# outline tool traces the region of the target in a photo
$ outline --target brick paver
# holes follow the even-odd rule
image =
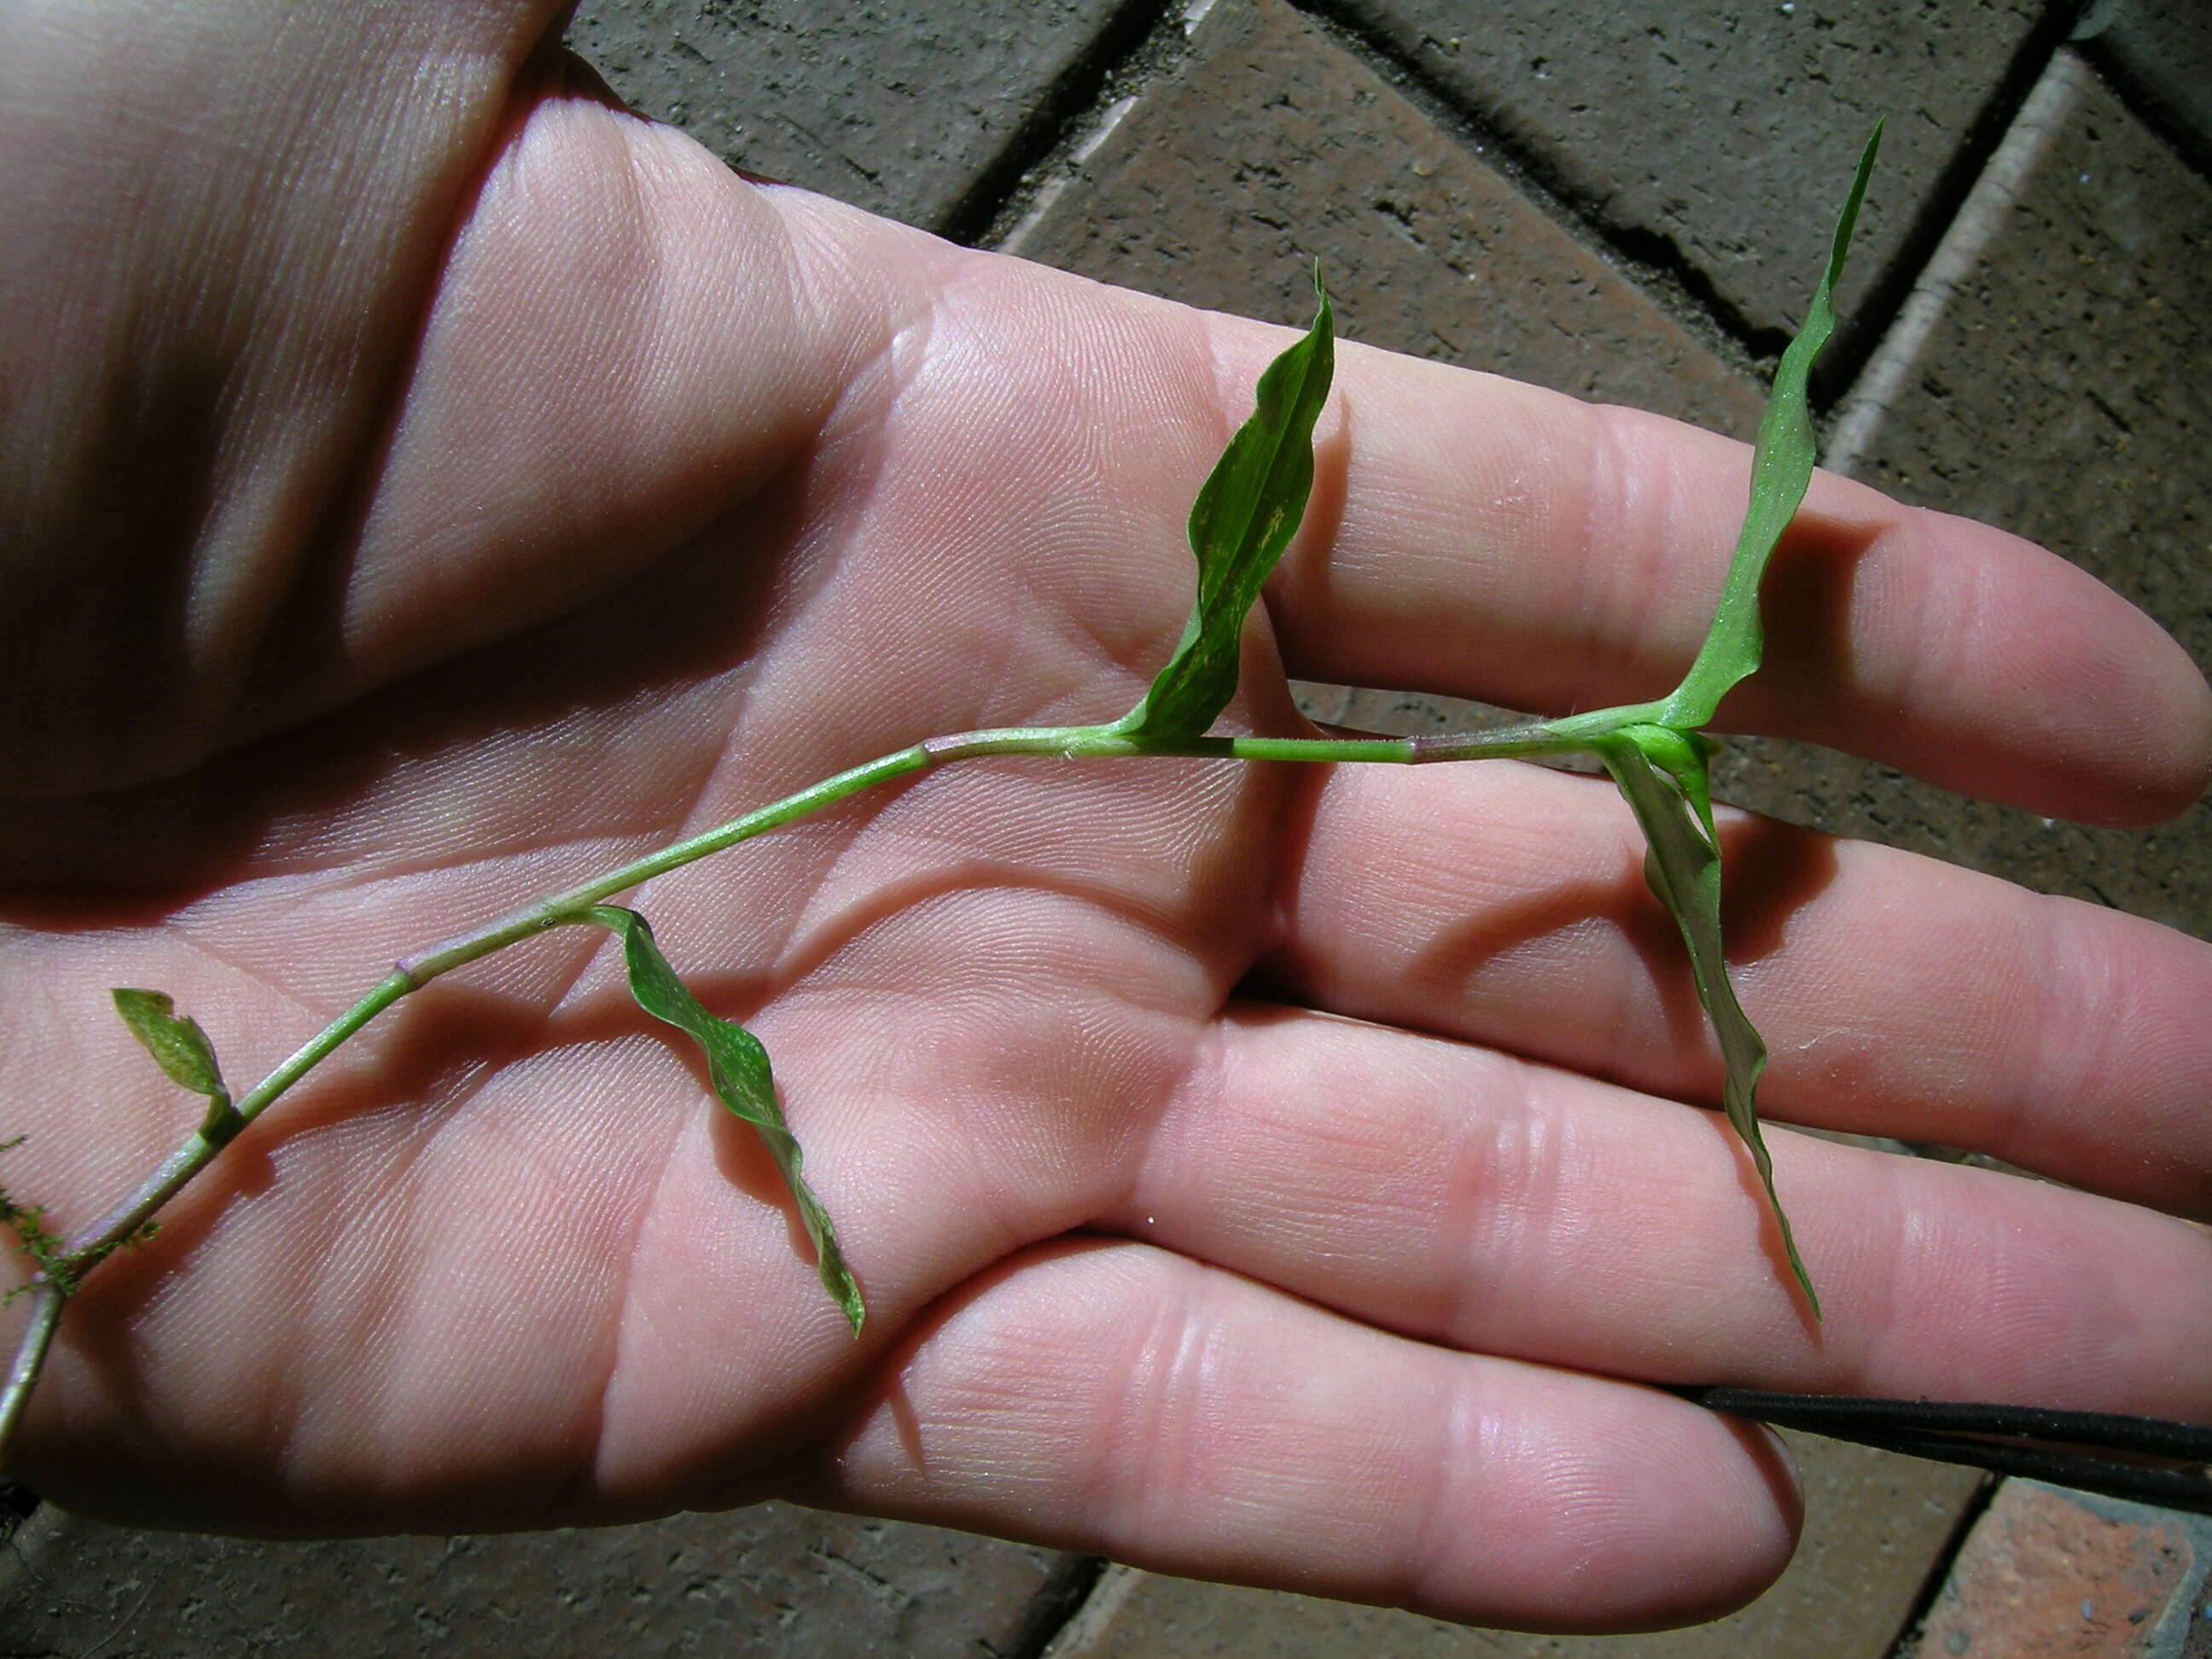
[[[1900,1659],[2192,1659],[2212,1650],[2212,1623],[2203,1616],[2208,1573],[2212,1573],[2212,1521],[2075,1494],[2024,1481],[2008,1481],[1972,1529],[1921,1629],[1901,1651]]]
[[[678,125],[729,161],[927,228],[940,228],[1060,79],[1092,45],[1116,9],[1111,0],[867,0],[867,3],[823,5],[807,0],[763,0],[738,6],[715,0],[583,0],[568,38],[641,112]]]
[[[1954,185],[1948,173],[1976,143],[2049,7],[2034,0],[1996,0],[1970,5],[1863,0],[1862,3],[1627,0],[1568,7],[1547,0],[1490,0],[1477,9],[1455,0],[1346,0],[1341,9],[1390,43],[1401,60],[1449,92],[1567,198],[1664,264],[1682,263],[1755,329],[1793,330],[1805,299],[1801,271],[1815,270],[1825,252],[1838,155],[1853,154],[1878,117],[1890,116],[1883,185],[1864,221],[1857,263],[1841,294],[1850,312],[1901,254],[1917,217],[1936,210]]]
[[[1308,272],[1318,257],[1348,338],[1489,370],[1588,397],[1637,404],[1747,435],[1755,428],[1762,398],[1750,375],[1735,369],[1310,21],[1279,0],[1234,0],[1207,11],[1178,70],[1145,93],[1009,243],[1007,251],[1193,305],[1303,324],[1313,309]]]
[[[380,1659],[416,1652],[544,1659],[622,1655],[793,1656],[795,1659],[961,1659],[1034,1647],[1033,1622],[1058,1556],[961,1534],[767,1504],[725,1516],[684,1516],[647,1526],[484,1537],[380,1539],[276,1545],[103,1526],[42,1510],[0,1556],[0,1653],[98,1655],[103,1659],[231,1659],[246,1654]]]

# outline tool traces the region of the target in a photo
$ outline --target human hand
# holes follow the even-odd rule
[[[2211,1401],[2203,1235],[2132,1203],[2205,1212],[2206,948],[2153,927],[1881,850],[1733,821],[1744,995],[1776,1050],[1763,1101],[1774,1117],[1982,1147],[2106,1192],[2104,1199],[1773,1134],[1779,1178],[1830,1315],[1806,1328],[1725,1128],[1659,1096],[1711,1099],[1718,1079],[1624,814],[1601,785],[1517,766],[1308,769],[977,762],[848,805],[655,887],[644,904],[715,1006],[760,1032],[872,1310],[859,1345],[821,1294],[763,1159],[627,1001],[586,939],[552,937],[426,990],[234,1146],[148,1249],[105,1266],[73,1309],[21,1449],[21,1474],[65,1504],[142,1522],[311,1532],[552,1524],[791,1495],[1494,1623],[1648,1624],[1716,1612],[1778,1571],[1795,1522],[1787,1474],[1767,1438],[1621,1378],[1986,1398],[2202,1417]],[[175,1141],[191,1114],[100,1012],[112,983],[170,988],[243,1072],[279,1056],[394,955],[659,842],[933,731],[1111,717],[1166,654],[1188,599],[1188,501],[1283,336],[942,246],[798,191],[744,185],[678,136],[617,114],[539,59],[441,129],[458,231],[416,265],[222,258],[251,326],[207,344],[149,301],[120,329],[149,383],[252,384],[149,434],[155,538],[184,590],[132,591],[108,474],[33,471],[21,407],[3,423],[27,568],[95,635],[139,641],[128,672],[56,636],[50,687],[9,722],[26,799],[0,814],[11,863],[0,1018],[14,1076],[58,1085],[11,1103],[9,1186],[69,1219],[94,1212]],[[1700,635],[1742,493],[1743,449],[1659,421],[1346,347],[1308,529],[1271,596],[1272,634],[1290,671],[1557,708],[1647,696],[1671,683]],[[1727,710],[1735,724],[1846,744],[1960,788],[2107,823],[2154,819],[2198,787],[2210,728],[2203,685],[2169,642],[2085,577],[2012,539],[1821,478],[1783,556],[1768,668]],[[301,415],[295,377],[208,373],[329,334],[338,276],[385,296],[392,373]],[[367,237],[398,186],[304,204],[283,246]],[[45,285],[14,278],[0,321],[15,339],[71,339]],[[148,188],[203,231],[240,199],[174,166]],[[1243,720],[1298,731],[1279,676],[1248,672]],[[208,234],[157,242],[132,294],[211,246]],[[95,402],[82,415],[118,455],[131,428]],[[226,130],[245,155],[276,154],[282,126]],[[77,410],[89,350],[48,368]],[[134,729],[116,708],[198,710]]]

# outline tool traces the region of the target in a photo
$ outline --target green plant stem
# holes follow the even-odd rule
[[[59,1285],[41,1280],[28,1287],[33,1309],[31,1321],[20,1340],[4,1385],[0,1385],[0,1452],[12,1445],[16,1427],[24,1411],[60,1320],[66,1296]]]
[[[582,913],[611,896],[884,782],[960,759],[1024,755],[1091,758],[1188,757],[1304,763],[1372,763],[1403,764],[1590,751],[1605,733],[1650,719],[1655,705],[1638,706],[1483,732],[1403,738],[1279,738],[1245,736],[1177,738],[1120,734],[1105,726],[1005,728],[933,738],[834,775],[810,787],[413,953],[237,1101],[230,1133],[194,1133],[124,1200],[73,1239],[59,1255],[59,1274],[43,1274],[23,1287],[34,1309],[0,1394],[0,1463],[3,1462],[66,1302],[86,1272],[118,1248],[140,1239],[155,1214],[212,1161],[229,1139],[330,1054],[393,1004],[449,971],[554,927],[583,919]]]
[[[1649,719],[1651,705],[1586,715],[1559,726],[1537,724],[1483,732],[1402,738],[1368,738],[1289,739],[1244,737],[1180,738],[1120,735],[1103,726],[1000,728],[933,738],[841,772],[775,802],[662,848],[403,958],[395,969],[414,989],[453,969],[572,920],[576,912],[882,782],[957,760],[1021,755],[1087,758],[1177,757],[1279,762],[1416,763],[1432,761],[1522,757],[1591,750],[1591,739],[1625,724]]]

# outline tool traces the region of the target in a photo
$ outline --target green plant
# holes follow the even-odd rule
[[[1768,561],[1807,491],[1815,454],[1807,396],[1810,367],[1835,328],[1832,299],[1881,139],[1879,126],[1863,150],[1802,330],[1783,358],[1758,438],[1747,513],[1711,629],[1681,684],[1660,700],[1484,732],[1437,737],[1282,738],[1209,734],[1237,690],[1243,628],[1264,583],[1299,526],[1314,477],[1312,434],[1331,386],[1334,313],[1316,273],[1317,312],[1312,327],[1263,373],[1253,414],[1234,435],[1197,496],[1188,526],[1197,563],[1197,599],[1177,646],[1136,706],[1107,725],[975,731],[921,740],[412,954],[252,1090],[233,1096],[207,1035],[159,991],[115,990],[116,1011],[169,1078],[209,1102],[197,1130],[126,1198],[73,1240],[57,1238],[37,1210],[0,1197],[0,1212],[39,1269],[23,1287],[33,1311],[0,1398],[0,1447],[19,1421],[68,1298],[100,1259],[148,1237],[156,1212],[256,1116],[386,1008],[447,972],[557,927],[598,927],[618,936],[635,1000],[648,1014],[685,1032],[704,1053],[714,1095],[760,1135],[775,1159],[816,1251],[821,1279],[857,1333],[866,1310],[828,1215],[803,1178],[801,1148],[783,1121],[765,1050],[749,1032],[704,1008],[667,962],[642,915],[605,902],[617,894],[882,782],[956,761],[1006,754],[1079,757],[1199,757],[1243,761],[1411,763],[1582,753],[1601,762],[1632,807],[1648,840],[1647,878],[1680,929],[1725,1066],[1724,1105],[1757,1168],[1796,1281],[1816,1318],[1820,1307],[1777,1194],[1754,1106],[1765,1048],[1731,990],[1723,959],[1720,851],[1710,798],[1708,725],[1725,694],[1760,665],[1759,590]]]

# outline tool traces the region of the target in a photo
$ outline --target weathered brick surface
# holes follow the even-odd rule
[[[1053,85],[1091,46],[1113,9],[1111,0],[966,0],[956,6],[921,0],[876,0],[825,6],[799,0],[583,0],[568,37],[624,97],[644,112],[676,124],[732,163],[927,228],[940,226]]]
[[[1944,188],[1946,170],[2046,9],[2036,0],[1994,0],[1969,6],[1916,0],[1611,0],[1604,5],[1560,6],[1551,0],[1348,0],[1347,9],[1498,131],[1573,201],[1623,232],[1666,246],[1755,328],[1794,328],[1827,240],[1826,217],[1853,155],[1878,117],[1889,116],[1883,189],[1865,218],[1860,253],[1841,296],[1848,312],[1900,252],[1907,229]]]
[[[1206,14],[1180,70],[1146,93],[1010,243],[1008,252],[1206,307],[1303,323],[1313,308],[1308,272],[1319,256],[1346,337],[1611,401],[1629,402],[1747,435],[1755,428],[1760,397],[1753,386],[1331,39],[1278,0],[1225,0]]]
[[[1974,1526],[1915,1639],[1906,1648],[1907,1659],[2180,1659],[2209,1648],[2199,1611],[2212,1559],[2212,1523],[2136,1505],[2090,1498],[2024,1481],[2008,1481]]]
[[[368,1659],[410,1653],[593,1659],[607,1654],[793,1656],[795,1659],[877,1659],[884,1655],[959,1656],[1015,1650],[1027,1637],[1030,1606],[1058,1559],[1046,1553],[926,1528],[890,1525],[771,1504],[726,1516],[684,1516],[653,1526],[490,1537],[408,1538],[285,1545],[107,1528],[42,1510],[0,1556],[0,1652],[102,1655],[102,1659],[228,1659],[255,1654]]]

